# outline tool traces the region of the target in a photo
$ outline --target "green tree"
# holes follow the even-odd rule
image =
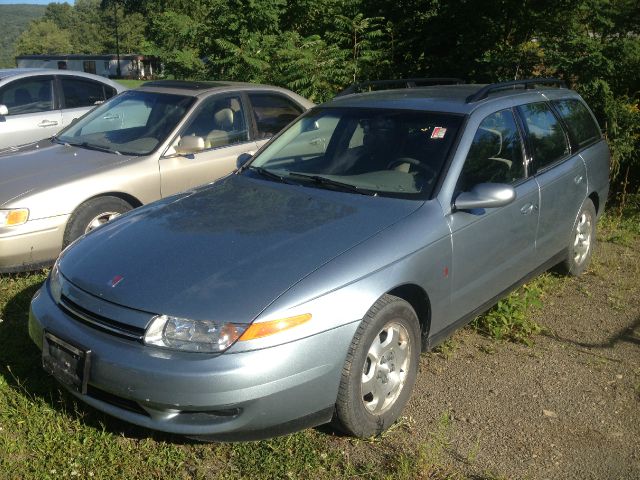
[[[31,23],[26,31],[21,34],[17,41],[15,49],[16,55],[39,54],[65,54],[70,52],[72,47],[70,36],[68,32],[60,29],[56,24],[49,20],[40,20]]]
[[[349,52],[348,56],[343,54],[344,68],[351,73],[350,78],[351,82],[372,78],[378,78],[388,67],[391,57],[386,46],[390,44],[384,24],[384,17],[367,18],[361,12],[350,18],[343,15],[338,15],[334,18],[335,30],[327,33],[327,39],[334,42],[342,49],[344,53]]]
[[[44,18],[53,21],[60,29],[67,29],[71,28],[74,14],[74,8],[68,3],[52,3],[47,4],[45,11]]]
[[[108,15],[100,9],[100,0],[75,0],[71,22],[68,28],[70,32],[72,40],[73,53],[108,53],[106,46],[105,41],[110,40],[112,36],[112,30],[108,23]]]

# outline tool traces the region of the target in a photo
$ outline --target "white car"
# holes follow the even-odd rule
[[[44,139],[53,136],[75,119],[80,117],[97,105],[127,88],[106,78],[84,72],[35,68],[0,69],[0,149],[6,149],[15,146]]]

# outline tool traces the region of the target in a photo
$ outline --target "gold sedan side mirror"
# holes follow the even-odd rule
[[[175,148],[176,153],[180,155],[184,155],[196,153],[205,150],[205,145],[204,138],[197,136],[186,136],[181,138],[178,144]]]

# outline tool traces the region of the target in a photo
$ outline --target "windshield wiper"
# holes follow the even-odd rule
[[[249,166],[248,169],[255,172],[264,177],[284,183],[289,183],[284,176],[275,173],[262,167],[253,166]]]
[[[342,190],[369,196],[378,196],[377,192],[359,187],[355,185],[338,181],[319,175],[307,174],[295,172],[290,172],[289,177],[309,179],[314,181],[316,184],[336,187]]]
[[[63,145],[70,145],[66,142],[61,140],[57,135],[54,135],[49,139],[53,142]]]
[[[111,149],[110,148],[92,144],[85,142],[75,143],[63,141],[56,137],[56,141],[60,142],[64,142],[64,145],[71,146],[81,147],[86,149],[100,151],[108,153],[113,153],[117,155],[122,155],[119,151]]]

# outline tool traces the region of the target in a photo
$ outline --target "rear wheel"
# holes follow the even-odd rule
[[[591,258],[596,236],[596,212],[592,200],[587,197],[577,217],[566,252],[565,260],[560,265],[561,272],[568,275],[576,276],[582,274],[588,266]]]
[[[106,223],[116,217],[132,209],[131,205],[118,197],[106,196],[92,199],[80,205],[71,216],[66,228],[63,241],[63,247],[67,246],[76,239],[82,235]]]
[[[417,316],[410,304],[400,298],[385,294],[374,305],[362,321],[352,341],[343,369],[336,406],[334,425],[345,432],[358,437],[364,438],[379,434],[388,428],[398,419],[412,392],[418,369],[420,342],[420,330]]]

